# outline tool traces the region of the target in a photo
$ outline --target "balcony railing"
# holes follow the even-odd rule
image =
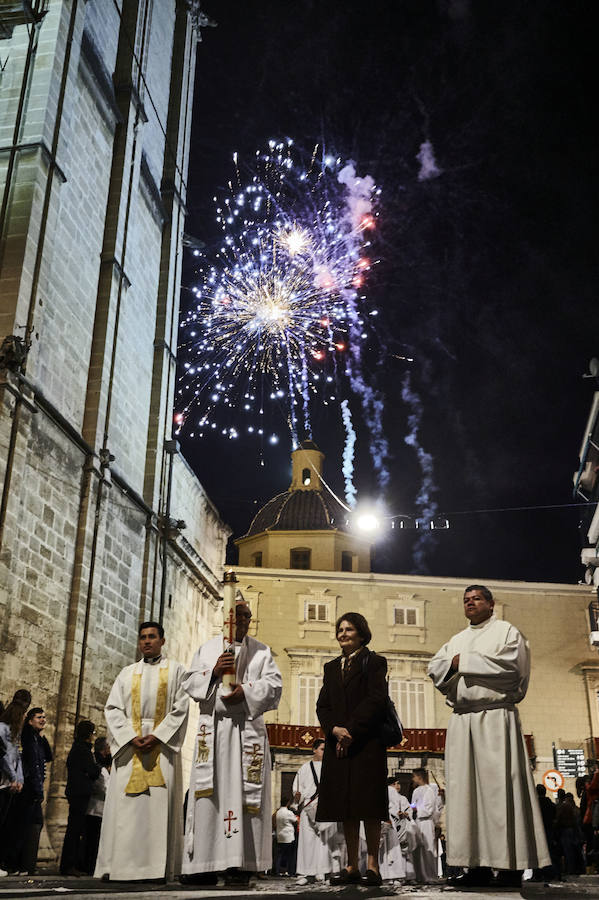
[[[270,745],[274,749],[288,749],[303,750],[310,749],[314,740],[324,737],[322,730],[317,726],[288,725],[284,724],[268,724],[267,728]],[[388,749],[392,752],[443,755],[445,749],[446,729],[404,729],[404,744]],[[535,757],[533,735],[524,735],[529,758]]]

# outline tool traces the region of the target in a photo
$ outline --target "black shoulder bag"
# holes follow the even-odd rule
[[[403,727],[396,708],[388,693],[388,686],[385,704],[385,715],[383,721],[380,723],[378,736],[382,744],[387,748],[401,744],[403,737]],[[370,656],[370,651],[364,658],[362,666],[364,673],[367,667]]]

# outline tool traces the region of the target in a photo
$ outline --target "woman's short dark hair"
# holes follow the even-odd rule
[[[345,620],[351,623],[356,629],[362,641],[362,645],[366,645],[372,640],[372,635],[366,619],[362,614],[354,612],[349,612],[340,616],[336,622],[335,631],[336,635],[338,633],[341,622]]]
[[[94,723],[88,720],[82,720],[77,723],[75,730],[75,739],[84,741],[88,740],[90,736],[94,734],[95,730],[95,726]]]

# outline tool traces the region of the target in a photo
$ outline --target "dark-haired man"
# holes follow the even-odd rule
[[[116,880],[172,879],[179,873],[182,844],[182,779],[180,751],[186,733],[189,700],[182,688],[186,668],[163,655],[164,631],[161,623],[143,622],[139,628],[139,649],[142,657],[138,662],[124,668],[116,678],[106,703],[105,714],[113,761],[105,803],[95,875]]]
[[[447,810],[447,865],[468,868],[469,872],[454,879],[457,884],[480,885],[490,882],[490,869],[500,870],[507,882],[509,871],[540,868],[551,864],[542,821],[516,705],[525,697],[530,673],[530,658],[527,641],[512,624],[495,617],[493,595],[486,586],[474,584],[466,588],[464,595],[464,613],[469,622],[468,627],[453,637],[430,661],[428,674],[453,711],[447,730],[445,758]]]

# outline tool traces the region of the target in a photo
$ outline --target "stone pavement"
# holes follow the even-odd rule
[[[295,878],[269,878],[252,882],[252,889],[236,890],[222,886],[206,888],[191,885],[144,883],[106,883],[90,878],[66,878],[48,875],[1,878],[0,883],[0,900],[7,898],[37,898],[66,896],[71,900],[88,897],[98,900],[137,900],[150,896],[153,900],[196,900],[196,898],[220,900],[233,896],[237,900],[257,899],[257,895],[265,900],[321,900],[333,896],[343,900],[375,900],[379,898],[400,896],[415,900],[467,900],[482,900],[488,898],[501,898],[505,900],[521,900],[520,892],[516,890],[457,891],[449,888],[442,882],[437,885],[423,886],[401,885],[397,882],[385,884],[380,888],[366,888],[352,886],[334,887],[313,884],[306,886],[298,886]],[[558,894],[551,894],[558,900],[563,900]]]
[[[230,896],[238,900],[258,899],[262,900],[322,900],[334,896],[341,900],[367,900],[399,896],[411,900],[485,900],[492,898],[510,900],[599,900],[599,876],[585,876],[567,881],[547,884],[527,883],[520,890],[495,888],[463,890],[459,891],[448,887],[443,881],[436,885],[421,886],[387,883],[380,888],[344,887],[321,885],[298,886],[295,879],[271,877],[253,882],[251,889],[236,890],[220,886],[203,889],[194,885],[185,886],[175,883],[165,885],[149,882],[123,883],[106,883],[90,878],[66,878],[55,875],[38,875],[0,878],[0,898],[40,898],[65,896],[72,900],[89,897],[99,900],[140,900],[149,896],[153,900],[224,900]]]

